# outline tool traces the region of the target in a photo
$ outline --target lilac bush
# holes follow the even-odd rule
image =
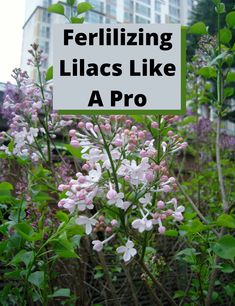
[[[37,43],[31,46],[29,64],[35,69],[37,76],[33,82],[22,69],[14,69],[13,75],[16,85],[7,84],[5,96],[1,111],[8,125],[8,130],[0,132],[0,233],[1,281],[4,285],[0,290],[0,304],[7,305],[122,305],[123,301],[136,306],[143,303],[150,305],[206,305],[233,305],[235,289],[232,276],[234,272],[235,242],[233,235],[235,226],[234,209],[235,194],[234,153],[234,137],[226,134],[223,125],[233,93],[235,74],[232,68],[234,61],[233,35],[235,11],[225,15],[226,26],[218,31],[217,36],[210,36],[204,22],[197,22],[188,31],[197,35],[205,34],[199,42],[199,49],[188,66],[187,93],[189,109],[185,116],[161,115],[141,116],[128,115],[94,116],[62,116],[52,110],[53,90],[51,83],[40,71],[45,58]],[[92,5],[80,2],[75,13],[73,7],[76,0],[67,0],[71,15],[65,16],[70,23],[82,23],[85,19],[80,14],[89,10]],[[219,26],[226,7],[220,0],[213,0]],[[49,7],[50,12],[65,15],[65,7],[61,2]],[[213,111],[215,119],[210,120]]]

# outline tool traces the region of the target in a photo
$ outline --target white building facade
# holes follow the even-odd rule
[[[85,14],[85,22],[98,24],[103,23],[179,23],[183,25],[187,24],[193,9],[193,0],[87,0],[93,5],[94,9]],[[23,38],[21,65],[22,69],[27,70],[30,76],[34,79],[36,78],[35,71],[27,66],[27,59],[30,57],[27,51],[32,43],[38,43],[48,58],[44,65],[44,71],[52,62],[52,36],[51,25],[53,24],[66,22],[65,18],[61,15],[51,14],[47,12],[47,9],[51,4],[59,2],[56,0],[26,0],[26,9]],[[68,16],[70,8],[65,5]],[[67,1],[61,1],[62,4]],[[77,1],[82,3],[82,0]]]

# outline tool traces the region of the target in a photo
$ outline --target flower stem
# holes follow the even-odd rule
[[[170,305],[177,306],[177,305],[173,299],[168,293],[164,287],[162,285],[153,275],[149,270],[148,268],[142,260],[136,260],[137,263],[141,268],[150,278],[157,287],[165,297],[168,300],[169,304]]]

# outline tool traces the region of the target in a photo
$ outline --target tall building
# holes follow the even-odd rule
[[[187,24],[193,8],[193,0],[86,0],[93,5],[94,9],[85,14],[85,21],[89,23],[174,23],[181,23],[183,26]],[[45,61],[43,69],[46,69],[52,62],[52,37],[51,24],[64,23],[65,21],[63,16],[55,14],[51,14],[47,12],[47,7],[54,3],[59,2],[56,0],[26,0],[26,9],[23,38],[21,66],[23,70],[27,70],[32,78],[36,79],[35,71],[27,66],[27,60],[29,56],[26,50],[28,50],[31,43],[37,42],[48,57],[47,61]],[[69,15],[70,8],[64,4],[67,1],[59,1],[65,5],[68,14]],[[86,1],[84,0],[79,0],[78,2]]]

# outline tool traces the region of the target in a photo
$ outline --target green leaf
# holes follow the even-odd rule
[[[197,255],[201,254],[197,252],[196,251],[194,248],[185,248],[187,249],[183,249],[183,250],[176,254],[176,259],[179,260],[183,260],[188,263],[191,264],[195,264]]]
[[[178,123],[181,125],[187,125],[191,123],[196,123],[196,117],[194,116],[189,116],[185,117],[181,122]]]
[[[0,184],[0,201],[2,201],[2,203],[7,202],[13,201],[14,199],[14,197],[12,197],[11,190],[13,190],[13,186],[9,183],[7,182],[3,182],[1,183]]]
[[[225,60],[229,67],[230,66],[231,67],[233,63],[233,55],[232,54],[228,54],[228,55],[225,59]]]
[[[15,279],[20,279],[20,275],[22,271],[21,269],[18,269],[16,270],[4,273],[4,277],[6,278]]]
[[[52,13],[61,14],[59,15],[64,15],[64,6],[58,3],[54,4],[53,4],[49,7],[48,8],[48,12]]]
[[[226,15],[226,22],[228,26],[228,27],[233,28],[235,28],[235,11],[233,11],[229,13]]]
[[[221,2],[221,0],[212,0],[212,1],[216,6],[220,4]]]
[[[222,60],[223,58],[223,60],[227,57],[228,53],[226,50],[225,52],[224,52],[220,54],[216,57],[210,62],[210,65],[215,65],[213,64],[217,63],[218,60]]]
[[[8,191],[13,190],[13,188],[12,184],[11,184],[7,182],[4,182],[0,183],[0,192],[4,191]]]
[[[44,272],[42,271],[38,271],[31,273],[29,276],[28,280],[29,282],[37,287],[42,288],[44,281]]]
[[[194,24],[189,28],[189,32],[190,34],[201,35],[207,34],[207,31],[205,23],[201,22],[198,22]]]
[[[175,292],[174,297],[175,298],[179,298],[184,297],[186,293],[183,291],[179,290]]]
[[[42,237],[42,233],[38,233],[34,232],[32,227],[29,224],[25,223],[19,223],[15,225],[15,228],[18,234],[26,240],[29,241],[36,241],[41,239]]]
[[[164,235],[166,236],[173,237],[177,237],[178,236],[178,232],[175,230],[167,230]]]
[[[67,214],[65,212],[61,211],[57,211],[56,213],[56,217],[62,222],[68,222],[69,218]]]
[[[233,298],[234,298],[235,286],[235,284],[234,283],[230,283],[229,285],[224,286],[224,289],[227,295]]]
[[[73,6],[75,4],[76,0],[66,0],[67,4],[71,6]]]
[[[235,220],[232,216],[227,214],[222,214],[224,215],[219,216],[216,222],[217,225],[220,226],[230,228],[235,228]]]
[[[203,67],[199,69],[198,74],[202,76],[207,79],[211,78],[215,78],[216,76],[216,71],[213,67],[209,67],[210,66],[206,67]]]
[[[52,242],[54,249],[54,250],[59,257],[66,258],[78,258],[78,255],[75,253],[73,245],[67,238],[66,235],[66,233],[64,233],[58,238],[53,240]]]
[[[10,153],[11,152],[12,154],[14,147],[14,142],[12,139],[8,145],[8,149]]]
[[[32,196],[32,200],[35,202],[43,202],[53,200],[53,198],[51,196],[44,192],[40,192],[37,194]]]
[[[22,255],[22,260],[25,264],[27,268],[28,267],[30,263],[31,264],[33,262],[35,254],[33,251],[29,251],[23,254]]]
[[[216,255],[224,259],[229,259],[232,261],[234,260],[235,254],[235,238],[230,235],[225,235],[216,243],[212,246],[212,249]]]
[[[2,152],[0,152],[0,158],[3,159],[7,159],[8,157],[8,155],[6,153]]]
[[[51,295],[48,296],[50,297],[70,297],[70,289],[66,288],[62,288],[57,290]]]
[[[144,121],[144,117],[140,115],[131,115],[130,117],[132,118],[137,122],[142,124]]]
[[[218,4],[215,8],[215,11],[219,14],[225,13],[226,9],[225,11],[225,4],[223,3]]]
[[[62,145],[68,150],[66,151],[69,151],[73,157],[80,159],[82,159],[82,155],[81,152],[82,148],[81,147],[77,148],[74,148],[73,146],[66,144]]]
[[[100,271],[97,271],[94,276],[94,279],[99,279],[103,277],[104,273]]]
[[[80,14],[84,13],[93,8],[93,7],[90,3],[84,2],[82,2],[78,4],[77,9],[77,13]]]
[[[230,72],[232,71],[228,72],[226,79],[226,82],[230,83],[231,82],[235,82],[235,72]]]
[[[180,230],[182,230],[186,232],[188,234],[193,234],[206,230],[208,227],[204,225],[203,225],[201,221],[197,219],[193,219],[195,220],[190,220],[186,223],[182,225],[179,226]]]
[[[234,271],[234,269],[231,265],[227,264],[222,264],[220,268],[220,270],[224,273],[233,273]]]
[[[226,28],[224,28],[219,31],[220,35],[220,42],[224,44],[225,44],[229,43],[232,38],[232,34],[230,30]]]
[[[77,17],[71,17],[70,21],[71,19],[71,23],[76,24],[80,24],[84,23],[84,19],[85,21],[84,17],[79,18]]]
[[[233,96],[234,92],[234,88],[228,87],[229,88],[225,88],[224,91],[224,97],[225,99],[229,97]]]
[[[23,262],[22,255],[23,255],[28,252],[26,250],[22,250],[16,254],[10,262],[10,264],[16,265],[22,262]]]
[[[50,66],[47,71],[46,74],[46,81],[49,81],[53,79],[53,66]]]

